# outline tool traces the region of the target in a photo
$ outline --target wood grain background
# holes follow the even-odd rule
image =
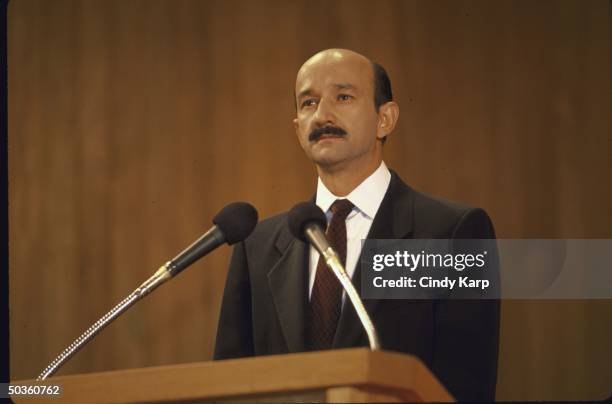
[[[315,187],[315,171],[300,149],[292,129],[294,79],[300,64],[317,50],[341,46],[361,52],[387,67],[401,111],[399,126],[385,147],[385,161],[416,189],[485,208],[491,214],[500,238],[612,238],[611,5],[609,1],[342,1],[178,1],[140,0],[80,1],[12,0],[8,9],[10,275],[11,377],[32,378],[70,342],[160,266],[209,227],[212,216],[229,201],[246,200],[256,205],[262,218],[283,211],[311,195]],[[612,301],[504,301],[498,388],[498,399],[597,399],[612,395]],[[61,374],[210,360],[230,248],[225,246],[156,292],[108,328],[63,369]]]

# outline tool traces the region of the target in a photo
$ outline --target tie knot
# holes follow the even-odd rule
[[[333,214],[333,219],[340,219],[345,220],[348,215],[351,211],[354,206],[348,199],[337,199],[331,206],[331,210]]]

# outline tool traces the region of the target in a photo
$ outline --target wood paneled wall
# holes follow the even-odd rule
[[[333,46],[356,50],[387,66],[401,110],[399,126],[385,147],[385,161],[418,190],[484,207],[492,216],[499,238],[612,238],[611,135],[611,3],[607,1],[363,1],[304,1],[12,0],[8,12],[11,371],[13,378],[32,378],[70,342],[160,266],[209,227],[212,216],[230,200],[250,200],[264,217],[287,209],[314,192],[316,173],[296,141],[291,122],[294,115],[293,86],[297,69],[313,52]],[[498,391],[499,399],[597,399],[612,394],[611,301],[505,301],[503,309]],[[104,331],[61,371],[66,374],[210,359],[230,248],[223,247],[157,291]]]

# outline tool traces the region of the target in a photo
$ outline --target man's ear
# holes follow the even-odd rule
[[[292,122],[293,122],[294,129],[297,136],[299,136],[299,123],[297,118],[294,118]]]
[[[399,116],[399,106],[395,101],[390,101],[380,106],[378,113],[379,121],[377,131],[377,138],[382,139],[388,136],[394,129],[397,123]]]

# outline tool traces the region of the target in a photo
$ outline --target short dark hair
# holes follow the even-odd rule
[[[386,71],[383,66],[375,62],[371,62],[373,70],[374,76],[374,102],[376,110],[378,111],[381,105],[382,105],[393,100],[391,85],[390,80],[388,76]]]
[[[375,62],[371,62],[373,70],[374,80],[374,101],[375,109],[378,113],[380,106],[384,104],[393,100],[391,85],[390,80],[388,76],[386,71],[383,66]],[[386,135],[384,138],[380,139],[383,145],[387,139]]]

